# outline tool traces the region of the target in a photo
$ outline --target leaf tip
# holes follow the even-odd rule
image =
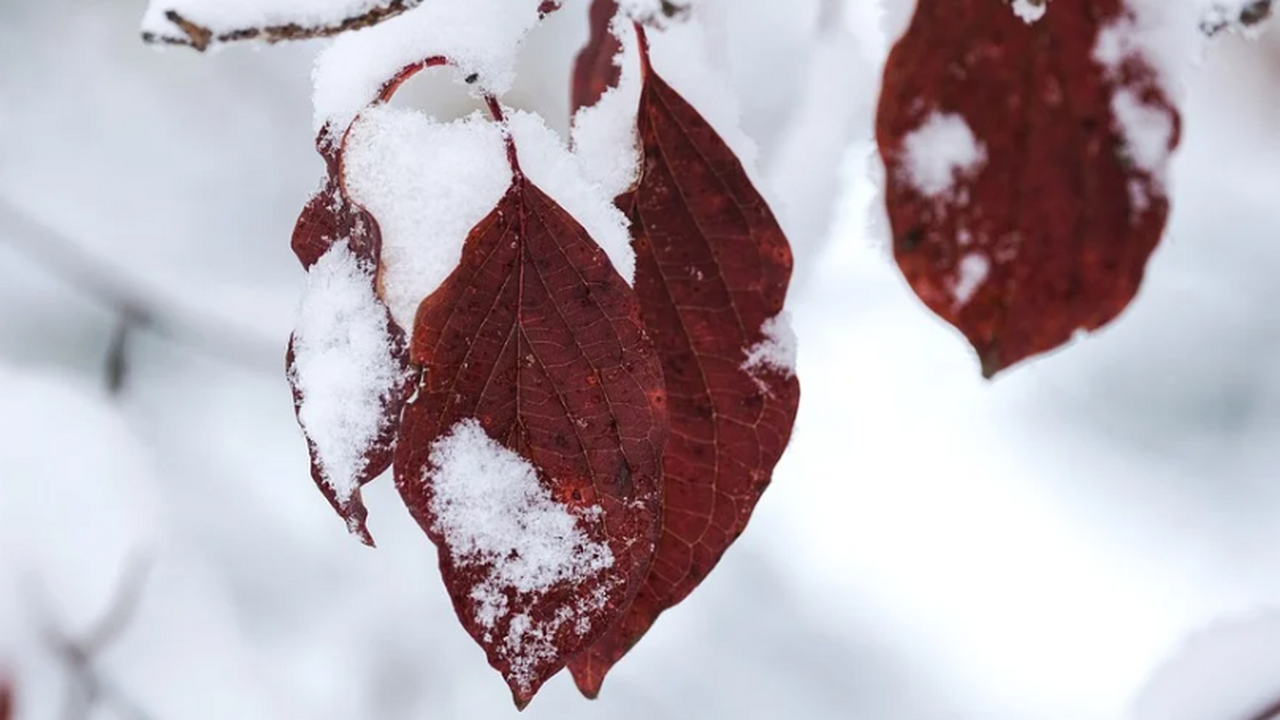
[[[582,664],[574,663],[570,665],[570,671],[576,686],[582,696],[589,700],[595,700],[599,697],[608,669],[598,672],[591,669],[592,662]]]

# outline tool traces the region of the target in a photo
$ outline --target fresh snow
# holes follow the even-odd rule
[[[611,24],[611,31],[621,42],[622,48],[613,61],[621,70],[619,83],[605,92],[596,105],[579,109],[573,119],[571,136],[574,154],[581,164],[586,180],[599,186],[607,196],[616,197],[631,189],[638,177],[640,152],[636,130],[636,119],[641,89],[639,46],[632,24],[621,11]]]
[[[364,112],[353,126],[345,152],[344,173],[351,197],[378,219],[383,241],[382,293],[398,325],[412,329],[418,305],[444,282],[457,266],[469,232],[495,208],[513,181],[505,150],[504,127],[479,113],[448,123],[436,121],[416,111],[377,106]],[[525,175],[574,217],[604,250],[626,283],[634,280],[635,261],[626,217],[614,206],[608,189],[587,180],[580,162],[539,116],[521,111],[508,111],[507,126],[517,147],[521,168]]]
[[[434,56],[448,57],[460,82],[473,77],[472,91],[501,95],[511,87],[515,74],[515,61],[525,35],[538,23],[540,0],[433,0],[371,28],[341,35],[318,57],[313,74],[314,125],[317,132],[328,123],[339,131],[375,99],[382,85],[405,67]]]
[[[628,284],[633,284],[636,262],[629,229],[629,222],[613,202],[614,197],[604,185],[588,181],[579,158],[570,152],[560,135],[550,128],[540,116],[529,112],[508,110],[508,125],[518,151],[521,168],[528,178],[561,206],[581,224],[606,253],[617,271]]]
[[[741,367],[749,373],[754,373],[764,368],[771,369],[791,378],[795,374],[798,354],[798,340],[790,322],[790,318],[785,312],[766,321],[761,329],[765,337],[761,342],[745,351],[747,358]]]
[[[537,472],[527,460],[490,437],[476,419],[461,421],[432,445],[426,478],[432,493],[431,507],[435,531],[441,535],[453,564],[461,571],[485,573],[470,595],[475,616],[481,626],[492,631],[511,611],[511,601],[532,607],[553,587],[588,582],[614,565],[614,557],[608,545],[592,541],[583,531],[582,522],[599,519],[600,507],[576,511],[556,501],[539,480]],[[605,603],[604,592],[592,593],[572,607],[565,606],[542,626],[535,626],[526,613],[512,615],[502,646],[518,680],[528,686],[535,666],[554,652],[554,632],[571,620],[579,636],[591,630],[587,615]]]
[[[373,268],[364,266],[343,241],[335,244],[309,271],[307,288],[298,311],[294,342],[293,380],[300,393],[299,419],[314,447],[322,475],[340,502],[348,502],[359,488],[359,477],[366,467],[365,453],[375,443],[384,424],[384,403],[388,394],[401,383],[401,370],[391,352],[392,342],[388,320],[371,286]]]
[[[905,166],[908,181],[924,196],[938,198],[949,194],[960,177],[976,174],[985,164],[987,158],[985,148],[977,139],[963,117],[957,114],[933,111],[921,125],[904,139]]]
[[[382,237],[382,295],[399,327],[412,330],[419,303],[438,288],[459,263],[464,243],[471,230],[493,210],[512,182],[501,128],[479,113],[446,124],[429,118],[420,112],[383,106],[366,110],[352,128],[344,156],[344,176],[350,196],[377,219]]]

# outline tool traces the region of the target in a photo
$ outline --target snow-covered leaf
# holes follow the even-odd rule
[[[986,376],[1069,341],[1077,332],[1097,330],[1115,318],[1136,294],[1148,259],[1162,235],[1169,211],[1165,182],[1167,163],[1180,138],[1180,120],[1157,64],[1139,36],[1152,25],[1118,0],[1053,0],[1042,20],[1026,24],[1000,3],[983,0],[920,0],[912,24],[889,56],[877,123],[878,143],[887,168],[886,196],[897,262],[923,303],[962,331],[976,349]]]

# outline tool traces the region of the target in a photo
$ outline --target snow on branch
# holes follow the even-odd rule
[[[218,43],[254,40],[271,43],[326,37],[375,25],[418,6],[423,0],[274,0],[267,2],[252,0],[152,0],[143,20],[142,37],[148,43],[191,47],[201,52]]]

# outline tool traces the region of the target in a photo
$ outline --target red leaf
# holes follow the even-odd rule
[[[366,524],[367,514],[359,488],[376,478],[390,467],[394,454],[394,443],[403,406],[414,388],[408,358],[408,344],[403,330],[394,323],[386,306],[377,298],[377,271],[381,249],[380,231],[376,220],[348,197],[341,182],[341,151],[319,141],[318,145],[328,167],[326,184],[306,205],[294,230],[292,246],[303,266],[311,270],[331,252],[351,252],[380,312],[381,329],[385,332],[387,360],[397,370],[384,376],[362,375],[361,381],[382,379],[384,385],[370,390],[379,393],[376,427],[350,437],[338,437],[339,443],[354,442],[359,444],[353,459],[326,458],[326,454],[352,454],[348,448],[335,449],[328,443],[317,442],[317,427],[307,428],[307,389],[302,386],[303,371],[297,363],[297,333],[291,338],[286,360],[297,416],[308,438],[313,480],[353,533],[366,544],[373,545],[373,541]],[[353,408],[346,418],[328,419],[342,424],[341,432],[350,432]],[[353,334],[356,329],[345,327],[343,319],[336,319],[338,335]],[[320,387],[315,392],[332,392],[331,388]],[[325,339],[341,342],[343,337]],[[344,242],[345,248],[334,248]]]
[[[751,361],[749,351],[770,342],[765,326],[783,310],[792,268],[791,248],[773,215],[734,154],[704,118],[649,67],[643,41],[644,77],[638,117],[644,171],[637,187],[617,200],[632,221],[637,262],[636,287],[646,328],[658,348],[666,380],[672,433],[664,457],[663,528],[651,570],[632,607],[609,635],[569,664],[580,689],[591,698],[597,695],[607,672],[647,631],[659,614],[681,601],[704,579],[744,529],[789,440],[799,401],[799,382],[789,370]]]
[[[396,460],[397,486],[414,516],[440,550],[440,567],[459,618],[509,683],[518,706],[524,707],[547,679],[607,630],[630,603],[647,570],[658,526],[662,449],[668,432],[660,362],[642,329],[636,297],[595,242],[570,215],[523,176],[513,160],[514,183],[492,213],[476,227],[466,241],[460,266],[418,309],[411,357],[424,368],[422,387],[406,408]],[[503,499],[511,489],[477,487],[523,463],[537,484],[525,494],[533,509]],[[546,511],[561,520],[557,537],[544,537],[546,524],[528,516]],[[613,560],[579,568],[585,555]],[[466,475],[460,467],[467,462],[487,464]],[[482,494],[469,506],[467,492]]]
[[[977,352],[986,376],[1067,342],[1078,330],[1096,330],[1114,319],[1136,295],[1148,259],[1160,238],[1170,209],[1159,178],[1159,167],[1179,142],[1180,118],[1145,59],[1131,51],[1109,68],[1095,59],[1101,33],[1126,15],[1121,0],[1053,0],[1042,19],[1029,25],[1016,17],[1006,3],[983,0],[921,0],[909,30],[893,50],[887,63],[877,125],[878,143],[887,168],[887,203],[898,264],[924,304],[963,332]],[[931,143],[929,136],[964,135],[966,126],[981,147],[981,156],[947,156],[957,144]],[[1137,116],[1158,133],[1135,143],[1128,140],[1122,115]]]
[[[620,69],[614,60],[622,48],[618,39],[610,30],[611,23],[618,10],[617,0],[593,0],[589,18],[590,35],[587,43],[578,54],[575,61],[571,98],[573,114],[582,108],[594,106],[609,88],[617,86],[620,78]]]

